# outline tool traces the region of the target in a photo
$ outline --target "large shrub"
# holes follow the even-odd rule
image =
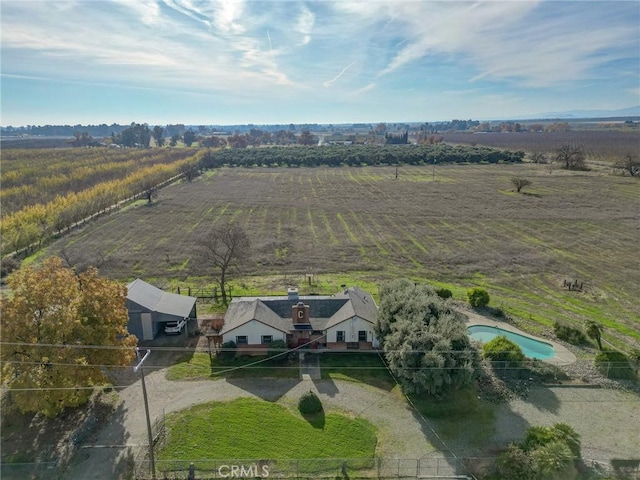
[[[270,343],[268,347],[267,353],[268,357],[276,357],[271,360],[274,362],[284,362],[288,356],[286,352],[287,348],[287,344],[282,340],[277,340]]]
[[[566,443],[559,440],[552,440],[552,441],[533,450],[530,454],[533,461],[534,471],[537,472],[538,478],[548,480],[559,480],[571,477],[570,474],[575,459],[571,451]]]
[[[321,412],[323,409],[322,403],[315,393],[310,390],[310,391],[306,393],[299,399],[298,406],[299,411],[304,415],[313,414]]]
[[[614,350],[604,350],[599,352],[598,352],[595,358],[595,364],[599,371],[608,378],[615,379],[628,379],[630,380],[635,378],[635,372],[624,353]]]
[[[229,341],[222,344],[222,349],[216,354],[221,363],[229,363],[235,358],[236,354],[236,343],[232,341]]]
[[[496,461],[495,468],[498,479],[536,480],[536,473],[534,467],[533,459],[530,454],[517,445],[511,444],[504,452],[499,455]]]
[[[582,330],[560,322],[556,321],[554,324],[554,332],[557,338],[559,339],[575,345],[579,345],[589,343],[586,334]]]
[[[472,307],[477,308],[486,307],[490,301],[490,297],[488,293],[485,289],[478,287],[474,287],[467,291],[468,302]]]
[[[500,335],[483,345],[483,358],[493,361],[513,363],[525,361],[525,357],[520,346],[503,335]]]
[[[477,351],[471,344],[464,321],[453,312],[447,302],[438,296],[430,286],[416,284],[408,280],[397,280],[380,286],[380,306],[376,331],[384,347],[385,357],[390,369],[401,385],[406,393],[428,393],[434,395],[470,385],[476,376],[479,360]]]
[[[580,441],[579,436],[571,426],[561,423],[557,423],[550,427],[534,426],[527,429],[524,440],[519,444],[512,444],[497,458],[495,465],[495,478],[506,480],[522,479],[527,480],[539,479],[550,480],[560,480],[566,478],[573,478],[575,462],[580,459]]]
[[[450,289],[444,288],[439,288],[435,290],[436,293],[440,298],[447,299],[452,297],[452,293]]]

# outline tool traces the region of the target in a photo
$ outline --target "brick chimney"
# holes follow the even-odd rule
[[[292,306],[292,320],[293,324],[310,324],[310,306],[306,305],[302,302],[298,302],[297,304]]]

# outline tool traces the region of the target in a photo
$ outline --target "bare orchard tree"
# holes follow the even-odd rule
[[[198,240],[203,258],[213,266],[219,273],[219,277],[218,284],[222,293],[222,298],[225,305],[227,304],[227,296],[226,292],[227,274],[231,268],[236,267],[249,255],[250,249],[250,243],[245,231],[241,226],[231,222],[228,222],[223,225],[214,228]]]
[[[63,266],[69,268],[74,271],[77,276],[87,271],[92,268],[100,269],[109,259],[103,252],[96,251],[96,252],[86,254],[86,255],[81,252],[72,252],[66,246],[63,247],[58,256],[62,259]]]
[[[586,169],[584,150],[579,146],[563,145],[556,150],[556,155],[555,159],[558,163],[562,164],[562,168],[570,170],[582,170]]]
[[[182,164],[180,168],[180,172],[189,183],[198,175],[198,165],[192,162]]]
[[[531,160],[533,163],[542,164],[547,164],[548,162],[547,156],[544,152],[538,151],[531,153]]]
[[[640,176],[640,160],[632,154],[627,154],[624,158],[619,161],[615,163],[614,168],[622,170],[623,175],[628,174],[632,176]]]
[[[511,177],[511,182],[514,186],[516,189],[516,193],[520,193],[522,189],[526,187],[531,185],[532,182],[530,180],[520,177]]]
[[[144,179],[139,183],[139,187],[143,196],[147,199],[148,204],[152,204],[152,198],[157,196],[157,190],[158,188],[156,182],[152,179]]]

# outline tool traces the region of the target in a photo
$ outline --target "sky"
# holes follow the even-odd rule
[[[0,0],[1,80],[0,125],[19,125],[129,123],[204,125],[437,121],[455,119],[497,119],[573,110],[618,109],[640,105],[640,1],[557,0],[537,1],[393,1],[199,0]]]

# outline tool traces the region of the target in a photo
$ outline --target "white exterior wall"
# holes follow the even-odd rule
[[[247,336],[248,344],[260,344],[262,335],[272,335],[272,341],[281,340],[286,341],[286,334],[279,330],[255,320],[251,320],[251,321],[232,330],[224,334],[223,335],[223,342],[231,341],[236,342],[236,336]]]
[[[325,342],[337,342],[337,331],[344,331],[345,335],[344,342],[358,342],[358,331],[367,331],[367,342],[371,342],[374,348],[378,347],[379,343],[374,333],[374,328],[373,324],[358,317],[352,317],[352,318],[331,327],[326,330],[327,337]]]

